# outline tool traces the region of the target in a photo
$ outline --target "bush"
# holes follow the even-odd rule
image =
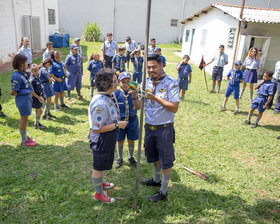
[[[102,28],[100,24],[95,22],[91,23],[88,22],[86,26],[83,30],[83,39],[86,41],[91,41],[95,42],[102,41],[101,39],[102,35]]]

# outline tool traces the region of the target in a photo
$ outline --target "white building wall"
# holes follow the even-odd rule
[[[9,62],[18,49],[23,32],[23,15],[39,16],[40,18],[41,47],[44,48],[46,43],[48,40],[48,36],[58,30],[58,5],[57,0],[0,0],[0,31],[1,35],[0,46],[0,64],[3,63]],[[56,11],[56,25],[48,25],[48,8],[55,9]]]
[[[223,44],[225,47],[225,52],[228,56],[230,62],[233,57],[233,48],[228,48],[227,44],[229,33],[229,28],[236,28],[238,24],[237,20],[233,19],[232,17],[221,12],[220,10],[214,8],[206,13],[208,14],[203,14],[193,20],[193,21],[186,23],[184,30],[182,50],[182,54],[189,54],[191,63],[199,64],[203,54],[206,63],[212,60],[213,56],[218,53],[219,45]],[[207,36],[206,40],[205,47],[201,46],[201,38],[202,30],[207,30]],[[192,51],[190,55],[190,48],[192,33],[192,29],[195,29],[195,33],[193,41]],[[188,42],[185,42],[185,38],[186,30],[191,30]],[[213,63],[206,67],[206,72],[211,72],[214,65]],[[224,67],[226,73],[231,67],[231,63],[230,63]]]
[[[74,0],[58,0],[59,10],[60,25],[64,30],[65,33],[69,33],[73,37],[80,37],[82,34],[82,30],[87,22],[97,22],[101,24],[105,33],[112,32],[115,34],[115,40],[122,42],[124,41],[126,36],[129,35],[138,42],[143,42],[144,40],[146,20],[146,11],[147,1],[141,0],[85,0],[76,1]],[[191,15],[197,11],[209,5],[213,0],[152,0],[151,22],[150,37],[155,37],[158,43],[169,43],[182,36],[180,31],[184,26],[180,24],[176,27],[170,27],[171,18],[180,20]],[[280,8],[280,0],[246,0],[246,5],[258,7]],[[217,0],[213,2],[230,4],[241,5],[242,0]]]

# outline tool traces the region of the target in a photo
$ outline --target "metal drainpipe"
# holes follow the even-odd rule
[[[181,24],[180,23],[179,36],[179,45],[182,41],[182,38],[181,40],[183,33],[183,26],[185,25]],[[185,0],[183,0],[182,13],[182,19],[184,19],[185,4]]]
[[[271,0],[268,0],[267,8],[271,7],[270,6]]]
[[[18,37],[17,28],[15,15],[14,0],[12,0],[12,4],[13,16],[14,22],[15,36],[16,41],[15,46],[16,51],[18,46],[18,44],[17,46],[18,42]]]

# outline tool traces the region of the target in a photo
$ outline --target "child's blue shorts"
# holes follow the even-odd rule
[[[188,78],[178,78],[178,81],[179,89],[186,90],[188,90]]]
[[[234,99],[238,99],[239,97],[240,86],[238,85],[239,86],[228,85],[225,95],[225,97],[229,97],[231,94],[232,93],[233,93],[233,97]]]
[[[259,113],[260,111],[261,113],[265,111],[265,109],[263,109],[263,107],[267,101],[267,98],[263,97],[256,96],[251,106],[251,109],[258,109]]]
[[[27,95],[17,96],[15,98],[15,102],[20,114],[20,116],[30,116],[32,112],[32,95],[30,94],[25,94]]]
[[[117,138],[117,141],[121,141],[125,140],[125,136],[127,135],[127,139],[134,141],[138,139],[139,137],[139,125],[138,118],[139,117],[135,116],[129,120],[128,124],[125,129],[118,129],[120,130]]]

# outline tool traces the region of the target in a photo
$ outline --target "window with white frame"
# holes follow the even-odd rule
[[[48,24],[51,25],[55,25],[56,23],[55,13],[55,9],[48,9]]]

